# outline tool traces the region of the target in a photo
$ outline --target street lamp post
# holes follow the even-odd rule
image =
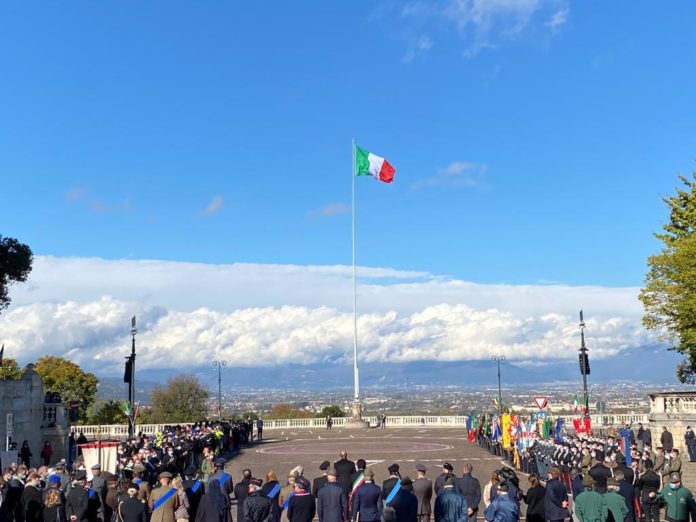
[[[492,360],[497,363],[497,367],[498,389],[498,410],[499,416],[502,416],[502,403],[501,382],[500,363],[505,361],[505,356],[492,356]]]
[[[218,370],[218,418],[220,421],[222,417],[221,400],[221,372],[222,368],[226,366],[227,362],[223,360],[218,361],[213,361],[212,366]]]

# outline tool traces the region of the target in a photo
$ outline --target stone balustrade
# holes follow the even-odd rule
[[[386,426],[391,427],[466,427],[467,416],[388,416]],[[326,418],[300,418],[298,419],[263,419],[264,431],[292,429],[326,429]],[[618,415],[604,414],[591,415],[593,427],[598,429],[624,426],[627,424],[632,425],[641,422],[647,425],[648,421],[648,414],[622,414]],[[72,428],[77,432],[83,432],[88,439],[126,438],[128,433],[128,425],[105,425],[99,426],[93,425],[91,426],[76,426]],[[136,426],[136,432],[152,435],[164,429],[165,424],[142,424]],[[343,428],[347,418],[335,417],[332,424],[336,428]],[[363,417],[372,427],[377,425],[377,417]],[[572,428],[573,416],[563,416],[567,427]]]

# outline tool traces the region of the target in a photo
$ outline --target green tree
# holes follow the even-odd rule
[[[0,236],[0,311],[8,307],[11,301],[9,294],[9,286],[14,283],[26,281],[32,268],[33,260],[33,255],[31,249],[26,245],[13,238]]]
[[[0,366],[0,379],[11,379],[16,380],[20,378],[23,374],[23,370],[18,367],[16,360],[9,358],[3,358],[2,364]]]
[[[346,413],[337,405],[331,405],[323,408],[320,414],[321,417],[325,417],[329,416],[334,417],[345,417]]]
[[[657,333],[659,339],[670,344],[670,348],[686,356],[684,360],[677,368],[677,378],[684,383],[696,383],[696,173],[691,180],[683,176],[678,177],[685,186],[677,189],[676,195],[664,198],[670,213],[670,219],[663,227],[663,232],[654,234],[663,244],[662,251],[648,258],[648,271],[645,277],[645,285],[639,296],[645,311],[643,322],[645,327]]]
[[[98,403],[92,406],[88,412],[88,424],[102,425],[117,424],[124,424],[128,422],[127,418],[123,410],[122,404],[113,400],[109,400],[109,401]]]
[[[209,397],[209,391],[203,387],[195,376],[187,375],[180,375],[169,379],[165,387],[158,386],[153,390],[151,400],[151,422],[160,423],[171,423],[192,422],[204,419],[208,417],[207,401]]]
[[[44,356],[36,362],[35,369],[41,376],[45,392],[57,393],[65,401],[79,401],[81,405],[78,420],[84,422],[87,418],[87,410],[94,403],[98,385],[98,379],[94,374],[83,371],[80,366],[66,359],[56,356]]]
[[[241,417],[242,419],[247,420],[251,419],[252,420],[258,420],[259,416],[255,413],[250,411],[242,414]]]

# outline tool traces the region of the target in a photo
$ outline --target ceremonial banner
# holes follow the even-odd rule
[[[505,449],[511,447],[511,443],[510,430],[511,419],[509,414],[504,414],[502,417],[501,427],[502,433],[502,445]]]
[[[631,464],[631,454],[630,433],[630,429],[626,428],[619,429],[619,434],[621,437],[621,451],[625,457],[625,465],[630,468]]]
[[[94,464],[100,464],[102,471],[107,471],[113,474],[117,474],[117,462],[118,464],[117,450],[119,443],[115,442],[97,442],[95,443],[81,444],[78,446],[82,449],[82,453],[84,460],[85,468],[89,471]]]

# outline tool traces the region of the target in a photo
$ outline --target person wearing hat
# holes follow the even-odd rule
[[[381,497],[381,490],[374,482],[374,473],[372,468],[367,468],[364,473],[364,483],[357,488],[353,497],[351,509],[351,522],[377,522],[381,521],[382,515],[383,503]]]
[[[665,520],[669,522],[687,522],[689,519],[696,520],[696,502],[691,491],[682,485],[680,473],[672,473],[669,477],[669,482],[658,495],[652,493],[649,495],[658,497],[658,501],[663,500],[665,507]]]
[[[594,481],[588,473],[583,476],[583,483],[585,490],[578,495],[574,502],[574,513],[580,522],[604,522],[604,503],[602,495],[594,490]]]
[[[224,471],[226,461],[223,457],[219,457],[214,460],[213,472],[210,476],[209,480],[215,479],[220,483],[220,487],[225,494],[229,497],[232,495],[234,490],[232,478],[229,474]]]
[[[436,478],[434,486],[434,491],[436,495],[439,495],[443,488],[444,484],[447,479],[451,477],[456,481],[456,475],[453,474],[453,466],[448,462],[443,463],[443,472]]]
[[[635,484],[637,490],[640,494],[641,505],[645,516],[645,522],[659,522],[659,502],[657,496],[660,490],[661,478],[654,470],[653,460],[646,459],[643,464],[645,470],[643,474],[639,476]]]
[[[592,477],[596,484],[595,489],[600,493],[606,490],[607,484],[607,478],[612,476],[611,470],[604,464],[605,454],[602,450],[596,450],[594,459],[593,457],[592,465],[588,471],[588,474]]]
[[[278,513],[279,517],[277,520],[281,522],[288,522],[287,507],[290,497],[295,494],[295,483],[298,476],[292,471],[290,471],[287,476],[286,485],[281,488],[278,497],[279,510]]]
[[[66,501],[66,515],[69,522],[96,522],[96,512],[92,507],[90,500],[90,491],[87,487],[87,478],[85,470],[78,470],[75,476],[75,482],[69,492]],[[91,498],[98,496],[92,492]]]
[[[348,500],[344,490],[337,483],[337,472],[333,469],[329,469],[326,473],[327,482],[318,491],[316,498],[317,514],[320,522],[343,522],[347,520],[348,514]]]
[[[198,468],[194,465],[189,465],[184,470],[184,475],[182,483],[182,486],[186,492],[189,502],[189,510],[190,520],[195,520],[196,516],[202,497],[205,493],[205,486],[201,480]]]
[[[387,469],[390,475],[385,481],[383,481],[381,493],[382,497],[382,500],[386,500],[400,481],[399,465],[393,462]]]
[[[510,497],[507,483],[501,483],[496,490],[495,497],[484,512],[484,519],[488,522],[517,522],[519,519],[519,503]]]
[[[112,474],[109,474],[106,480],[107,486],[107,492],[105,497],[104,506],[105,522],[109,522],[113,520],[113,515],[117,507],[118,507],[119,499],[123,492],[118,487],[118,477]]]
[[[308,479],[302,476],[298,476],[295,481],[295,494],[289,498],[287,510],[287,514],[289,522],[311,522],[316,514],[316,506],[315,499],[311,492],[311,485]]]
[[[237,506],[236,510],[238,522],[243,522],[243,504],[248,494],[249,487],[249,482],[252,477],[252,473],[250,469],[247,468],[242,471],[242,480],[235,485],[233,491]]]
[[[396,494],[390,504],[395,512],[395,521],[400,522],[418,522],[418,500],[413,492],[413,481],[407,476],[401,479],[400,486]]]
[[[251,477],[249,481],[249,493],[245,500],[243,508],[243,518],[244,522],[267,522],[276,520],[272,512],[272,506],[274,502],[267,495],[263,493],[261,489],[263,482],[261,479]]]
[[[109,519],[105,518],[105,512],[104,508],[106,500],[106,496],[108,487],[105,480],[102,476],[102,472],[100,464],[97,463],[91,466],[91,472],[92,476],[91,485],[91,489],[95,491],[99,496],[101,504],[99,512],[99,518],[103,521],[108,521]]]
[[[625,502],[624,498],[618,493],[619,489],[619,482],[613,477],[608,477],[606,480],[607,485],[606,490],[602,495],[604,503],[604,519],[608,522],[623,522],[628,513],[628,509]]]
[[[146,470],[145,466],[141,463],[138,463],[133,466],[133,476],[132,483],[138,488],[137,499],[147,504],[149,500],[151,489],[150,485],[148,481],[144,479],[144,475]]]
[[[175,522],[175,512],[178,507],[178,503],[177,490],[171,486],[172,475],[169,471],[164,471],[159,474],[160,487],[153,489],[150,495],[149,504],[151,514],[151,522]]]
[[[120,500],[116,509],[117,515],[117,520],[120,522],[147,522],[147,511],[144,503],[137,498],[138,490],[138,486],[131,482],[125,484],[126,493],[127,497]]]
[[[431,504],[433,492],[433,486],[431,480],[426,477],[427,468],[423,463],[418,463],[416,466],[416,478],[413,482],[413,491],[418,501],[418,522],[428,522],[431,514]]]
[[[455,485],[455,477],[449,476],[444,481],[440,492],[436,498],[434,508],[434,516],[435,522],[459,522],[466,521],[468,517],[466,498],[457,491]]]
[[[312,494],[316,497],[320,488],[327,484],[328,480],[327,475],[327,471],[330,466],[330,461],[324,460],[319,466],[319,468],[321,475],[313,480],[312,487]]]

